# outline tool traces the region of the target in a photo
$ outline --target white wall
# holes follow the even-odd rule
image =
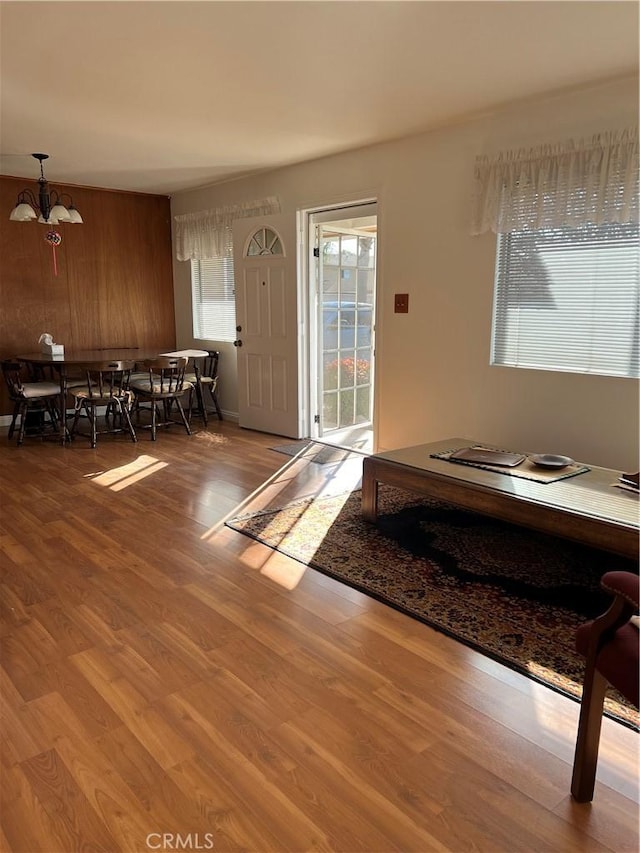
[[[639,123],[637,81],[628,79],[511,105],[498,112],[424,134],[281,169],[248,178],[176,195],[172,200],[173,215],[274,195],[279,197],[283,213],[294,217],[299,209],[376,196],[379,200],[379,296],[377,326],[377,449],[388,449],[457,436],[478,439],[516,450],[552,452],[620,470],[638,470],[638,383],[634,380],[489,366],[489,358],[496,236],[470,237],[469,227],[475,155],[586,136]],[[192,346],[189,263],[174,262],[175,298],[178,348]],[[223,410],[237,412],[235,350],[230,344],[215,344],[222,351],[220,395]],[[407,315],[393,313],[393,293],[409,293],[410,309]]]

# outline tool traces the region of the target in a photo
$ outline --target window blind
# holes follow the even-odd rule
[[[207,341],[233,341],[235,337],[235,294],[233,261],[231,257],[203,260],[191,260],[193,327],[194,338]]]
[[[640,249],[638,224],[609,223],[602,225],[586,225],[579,228],[562,227],[521,230],[499,235],[495,288],[492,352],[492,364],[637,378],[640,374],[639,311]]]

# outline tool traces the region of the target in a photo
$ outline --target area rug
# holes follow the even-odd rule
[[[332,464],[341,462],[348,458],[351,451],[324,445],[320,443],[309,440],[303,440],[293,443],[270,448],[270,449],[283,454],[307,459],[317,464]]]
[[[501,522],[434,500],[417,498],[402,490],[380,486],[378,526],[362,521],[360,492],[308,500],[237,517],[226,522],[227,526],[365,593],[413,617],[500,662],[579,701],[585,662],[573,649],[576,627],[606,610],[611,600],[599,585],[599,578],[608,570],[638,571],[632,562],[560,539]],[[639,727],[640,715],[623,697],[611,690],[605,705],[607,715],[633,728]]]

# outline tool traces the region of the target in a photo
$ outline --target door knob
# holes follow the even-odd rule
[[[242,345],[242,340],[238,339],[238,340],[233,341],[233,345],[236,347],[241,347]]]

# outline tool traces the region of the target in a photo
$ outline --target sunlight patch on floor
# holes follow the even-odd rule
[[[141,455],[134,461],[98,474],[85,475],[94,482],[115,491],[120,491],[129,486],[134,484],[168,466],[169,463],[160,461],[154,457],[146,455]]]
[[[292,590],[296,588],[304,575],[308,567],[306,565],[290,560],[285,564],[280,563],[271,556],[260,571],[262,575],[273,581],[282,587],[288,590]]]
[[[267,546],[259,546],[254,543],[246,549],[241,558],[242,562],[252,568],[259,569],[261,574],[288,590],[293,590],[300,582],[308,566],[271,549],[270,549],[262,566],[256,565],[257,561],[253,558]],[[315,547],[319,547],[341,511],[344,504],[350,497],[350,492],[338,496],[342,499],[335,501],[335,511],[331,514],[327,514],[326,523],[318,532],[319,537]],[[279,543],[286,542],[287,535],[294,534],[297,526],[306,514],[313,510],[313,504],[309,504],[304,511],[301,507],[301,517],[282,538]],[[269,537],[271,532],[269,524],[264,529],[265,538]]]
[[[289,470],[295,465],[297,460],[295,458],[289,460],[270,477],[228,513],[218,522],[206,531],[200,538],[204,541],[209,541],[218,532],[224,528],[226,521],[239,515],[248,510],[248,507],[259,498],[264,497],[267,492],[271,495],[275,496],[288,486],[290,478],[282,476],[291,473],[295,478],[295,473]]]
[[[270,580],[287,590],[294,590],[304,575],[308,567],[304,564],[296,561],[270,549],[265,554],[265,546],[252,540],[243,552],[241,559],[243,564],[248,568],[259,573]]]

